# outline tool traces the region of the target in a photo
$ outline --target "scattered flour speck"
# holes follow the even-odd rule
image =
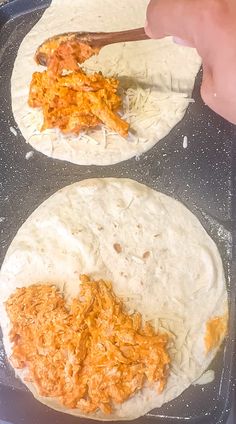
[[[17,136],[17,132],[15,128],[11,126],[10,125],[10,130],[13,135],[16,136]]]
[[[33,157],[34,153],[33,151],[28,151],[30,152],[27,152],[25,157],[26,159],[27,160],[31,159]]]
[[[185,150],[188,146],[188,140],[187,136],[184,136],[183,139],[183,147]]]
[[[5,366],[5,352],[2,346],[0,348],[0,368],[6,367]]]

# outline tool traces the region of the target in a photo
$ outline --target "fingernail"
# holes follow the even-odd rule
[[[178,37],[173,37],[173,41],[177,44],[179,45],[188,46],[189,44],[187,41],[182,39]]]

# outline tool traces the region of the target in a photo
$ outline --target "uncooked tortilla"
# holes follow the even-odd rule
[[[8,251],[0,272],[0,315],[4,344],[8,357],[11,353],[11,346],[9,342],[9,320],[3,302],[19,287],[40,283],[55,284],[64,294],[68,301],[79,294],[79,274],[86,274],[95,279],[101,278],[112,281],[114,291],[124,302],[129,310],[139,311],[146,320],[151,320],[158,331],[168,331],[173,338],[173,345],[170,349],[172,363],[167,385],[162,394],[158,395],[156,389],[146,388],[115,409],[111,416],[105,416],[100,412],[89,415],[90,418],[115,420],[134,419],[178,396],[204,373],[219,348],[206,355],[204,340],[206,329],[206,323],[209,319],[227,314],[227,295],[222,262],[216,246],[194,215],[179,202],[134,181],[123,179],[93,179],[74,184],[59,191],[42,204],[27,220],[19,230]],[[78,409],[69,410],[59,404],[55,399],[40,397],[31,383],[26,383],[37,399],[55,409],[75,415],[83,416]],[[118,242],[123,250],[118,254],[114,247]],[[23,379],[24,371],[16,369],[17,374]],[[149,251],[149,256],[143,254]]]
[[[15,119],[25,139],[37,150],[51,157],[83,165],[107,165],[117,163],[139,155],[149,150],[158,141],[168,134],[173,127],[183,118],[191,97],[196,75],[200,66],[200,58],[194,49],[178,46],[169,38],[157,41],[153,40],[120,44],[108,46],[102,49],[99,56],[92,58],[85,63],[85,69],[92,72],[101,71],[107,76],[117,76],[121,82],[121,86],[124,90],[124,117],[131,121],[131,132],[127,140],[104,128],[89,132],[80,136],[64,136],[56,129],[39,132],[43,121],[42,112],[38,109],[31,109],[27,103],[29,87],[33,72],[44,69],[34,63],[34,55],[37,48],[45,39],[59,33],[71,31],[116,31],[140,27],[144,26],[146,9],[149,0],[137,0],[130,2],[123,0],[115,2],[111,0],[70,0],[70,7],[67,0],[52,0],[52,4],[22,42],[15,63],[11,82],[12,106]]]

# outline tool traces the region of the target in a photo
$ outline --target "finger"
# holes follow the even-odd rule
[[[193,22],[195,19],[195,10],[198,5],[198,0],[191,1],[189,0],[150,0],[147,10],[146,19],[145,30],[148,36],[152,38],[160,38],[171,35],[181,38],[192,45],[194,44],[192,35],[193,31]]]
[[[218,85],[214,78],[215,76],[211,69],[209,65],[203,64],[203,79],[201,89],[201,95],[204,102],[214,111],[218,114],[232,123],[236,125],[236,98],[232,91],[227,89],[227,84],[225,81],[225,86],[220,85],[220,89],[219,90]]]

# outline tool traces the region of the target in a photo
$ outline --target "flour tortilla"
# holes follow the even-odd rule
[[[71,185],[59,191],[42,204],[28,219],[19,230],[8,251],[0,272],[0,315],[5,347],[8,357],[11,353],[11,346],[9,342],[9,322],[3,302],[19,287],[40,283],[54,284],[60,288],[68,301],[79,294],[79,274],[87,274],[96,279],[102,278],[112,281],[115,293],[123,299],[128,309],[139,311],[147,321],[151,319],[157,330],[170,332],[173,336],[173,345],[170,349],[172,365],[167,385],[162,394],[158,395],[156,389],[146,388],[115,409],[113,414],[108,417],[99,412],[89,415],[90,418],[115,420],[134,419],[178,396],[203,374],[218,350],[206,355],[204,341],[207,320],[227,313],[227,295],[224,274],[221,259],[216,246],[193,214],[177,201],[131,180],[121,179],[92,179]],[[42,397],[37,394],[33,384],[25,383],[38,400],[55,409],[75,415],[83,416],[79,410],[62,407],[55,399]],[[114,248],[115,242],[122,246],[122,251],[119,255]],[[143,259],[143,253],[150,252],[149,258]],[[18,376],[23,378],[24,372],[16,370]]]
[[[31,109],[27,103],[29,87],[33,72],[44,69],[36,65],[33,58],[37,47],[47,38],[56,34],[71,31],[117,31],[144,26],[146,8],[149,0],[137,0],[133,1],[121,0],[114,2],[110,0],[70,0],[70,7],[67,0],[53,0],[51,5],[39,21],[23,40],[16,59],[11,82],[12,106],[15,119],[25,139],[37,150],[50,157],[84,165],[108,165],[123,161],[147,151],[158,141],[168,134],[173,127],[182,119],[189,103],[196,75],[200,66],[200,58],[194,49],[178,46],[169,38],[157,41],[151,40],[132,43],[125,43],[104,47],[98,56],[91,58],[85,65],[85,69],[90,72],[102,71],[106,76],[117,75],[121,82],[121,87],[129,89],[129,99],[124,95],[124,112],[127,113],[132,96],[135,103],[134,116],[127,119],[131,119],[131,132],[128,140],[123,139],[118,135],[104,129],[88,132],[89,137],[85,136],[79,137],[64,136],[57,130],[48,130],[40,133],[42,122],[42,112],[37,109]]]

